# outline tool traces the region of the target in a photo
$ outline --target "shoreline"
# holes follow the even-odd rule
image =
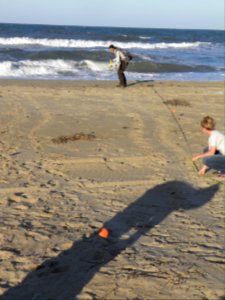
[[[4,79],[0,78],[0,85],[13,85],[17,84],[21,85],[21,86],[30,84],[34,84],[42,86],[50,86],[61,83],[60,84],[60,86],[64,85],[66,86],[70,86],[70,85],[79,87],[84,85],[92,87],[98,85],[98,87],[114,87],[116,83],[117,84],[118,84],[118,80],[72,80],[74,79],[69,80],[65,80],[43,79]],[[169,80],[145,80],[141,81],[137,80],[133,80],[129,81],[128,79],[128,88],[132,86],[139,85],[146,85],[150,83],[159,84],[163,84],[168,85],[172,84],[189,85],[193,84],[197,85],[214,84],[221,84],[225,86],[225,82],[221,80],[222,81],[216,80],[218,81],[197,81],[191,80],[191,81]]]

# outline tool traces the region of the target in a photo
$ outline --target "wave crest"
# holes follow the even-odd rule
[[[91,74],[104,77],[116,72],[111,72],[107,62],[103,62],[88,60],[77,61],[57,59],[57,60],[49,59],[51,60],[40,60],[36,61],[28,60],[22,60],[17,62],[13,61],[8,61],[0,62],[0,77],[20,77],[25,78],[29,77],[44,78],[51,78],[49,77],[57,78],[61,76],[64,77],[76,77],[81,75],[85,75]],[[144,74],[161,73],[174,73],[197,72],[201,73],[208,72],[215,72],[220,71],[215,68],[207,66],[202,65],[192,66],[160,63],[156,63],[149,61],[143,62],[131,62],[127,70],[129,72]]]
[[[25,60],[17,62],[9,61],[0,62],[0,77],[21,77],[25,78],[30,77],[45,78],[50,76],[54,78],[54,77],[65,76],[65,77],[69,76],[73,77],[77,75],[82,72],[86,72],[88,70],[94,72],[103,72],[108,70],[108,64],[104,63],[96,62],[88,60],[79,61],[79,62],[68,60],[63,60],[57,59],[59,60],[41,60],[37,61]]]
[[[153,44],[154,43],[129,42],[105,41],[84,40],[66,39],[36,39],[25,37],[15,37],[11,38],[0,38],[0,45],[9,46],[41,46],[46,47],[69,48],[108,48],[109,44],[114,44],[121,48],[128,49],[157,49],[180,48],[195,48],[204,45],[209,45],[212,43],[202,42],[196,42],[166,43],[165,42],[161,43],[157,43]]]

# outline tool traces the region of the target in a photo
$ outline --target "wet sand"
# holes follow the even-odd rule
[[[224,131],[224,84],[220,82],[132,82],[126,89],[116,88],[117,81],[38,81],[0,80],[0,161],[1,165],[0,188],[0,261],[0,299],[59,300],[82,299],[220,299],[225,295],[224,242],[224,181],[219,182],[213,173],[200,177],[191,161],[192,155],[200,153],[207,144],[207,137],[202,135],[199,122],[206,114],[216,118],[218,130]],[[109,229],[109,236],[106,240],[97,235],[101,227]]]

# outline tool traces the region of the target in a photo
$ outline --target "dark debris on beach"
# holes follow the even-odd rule
[[[95,139],[96,137],[94,133],[86,134],[82,132],[78,133],[77,133],[73,135],[67,136],[60,136],[57,138],[53,138],[52,141],[54,143],[60,144],[61,143],[66,143],[70,141],[85,140],[86,140],[90,141]]]
[[[185,100],[173,99],[174,100],[170,100],[164,101],[164,104],[168,105],[179,106],[184,106],[189,107],[191,106],[189,102]]]

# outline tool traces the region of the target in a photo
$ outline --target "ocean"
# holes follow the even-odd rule
[[[225,54],[224,31],[210,30],[190,30],[168,29],[134,28],[95,27],[83,26],[63,26],[41,25],[0,24],[0,78],[37,79],[47,80],[51,79],[72,80],[117,80],[117,73],[109,68],[109,60],[113,58],[107,47],[111,44],[128,51],[132,54],[133,58],[128,67],[126,74],[128,80],[183,80],[206,81],[223,81],[225,77]]]

